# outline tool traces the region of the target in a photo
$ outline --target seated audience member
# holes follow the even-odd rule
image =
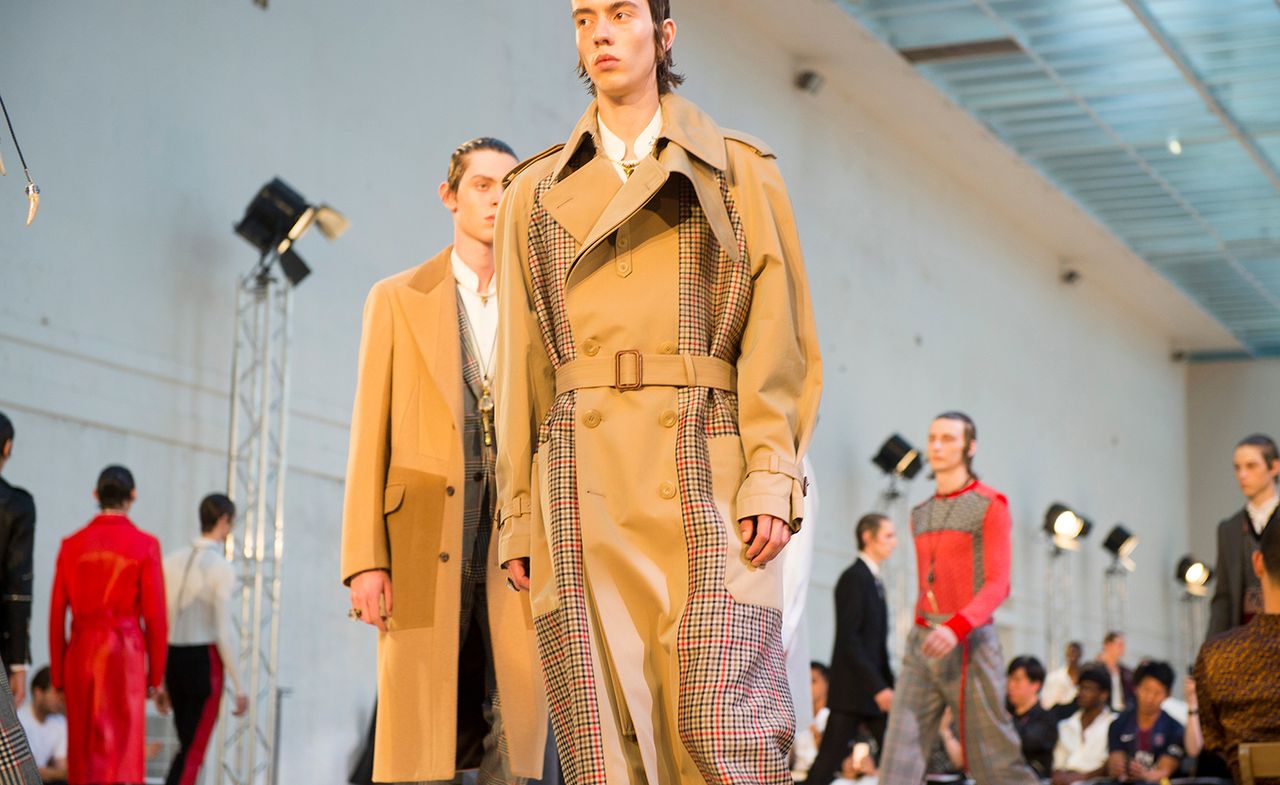
[[[1134,675],[1136,706],[1120,714],[1112,723],[1109,734],[1108,775],[1114,778],[1140,781],[1157,782],[1173,775],[1178,769],[1184,754],[1184,727],[1161,709],[1161,705],[1168,696],[1174,679],[1173,669],[1166,663],[1152,660],[1140,666]]]
[[[63,697],[60,691],[51,686],[50,669],[46,666],[36,673],[30,684],[30,699],[19,708],[17,714],[26,735],[43,783],[64,783],[67,778],[67,723],[65,718]]]
[[[1040,705],[1040,692],[1045,676],[1045,671],[1041,662],[1033,656],[1018,656],[1011,661],[1007,670],[1007,707],[1013,719],[1015,728],[1020,738],[1023,757],[1038,777],[1045,778],[1050,776],[1053,754],[1058,734],[1057,723],[1046,709]]]
[[[1041,704],[1044,709],[1051,709],[1062,704],[1073,704],[1075,698],[1083,653],[1082,644],[1076,640],[1067,644],[1065,651],[1066,660],[1064,666],[1047,673],[1041,694]]]
[[[1079,707],[1077,711],[1059,724],[1057,742],[1054,751],[1052,781],[1055,785],[1064,785],[1100,776],[1105,773],[1108,756],[1109,729],[1114,717],[1109,707],[1110,676],[1105,669],[1097,666],[1087,666],[1081,669],[1078,679],[1078,689],[1075,699]]]
[[[950,707],[946,707],[940,719],[938,736],[931,750],[926,767],[926,778],[928,782],[962,782],[964,778],[964,749],[959,737],[959,729]]]
[[[1210,639],[1202,648],[1195,666],[1196,693],[1205,748],[1225,758],[1234,777],[1239,781],[1238,747],[1242,743],[1280,741],[1280,527],[1268,526],[1262,530],[1258,550],[1252,554],[1252,567],[1261,582],[1263,608],[1246,624]],[[1266,783],[1280,783],[1280,779],[1269,779]]]
[[[792,754],[793,758],[792,775],[794,780],[803,782],[816,757],[829,713],[827,703],[829,680],[829,672],[827,666],[817,661],[812,661],[810,666],[812,703],[814,722],[808,729],[797,729]]]
[[[1125,636],[1117,631],[1110,631],[1105,635],[1102,648],[1096,661],[1105,667],[1111,677],[1111,691],[1110,704],[1113,711],[1119,712],[1133,708],[1135,701],[1135,673],[1121,662],[1127,647]]]

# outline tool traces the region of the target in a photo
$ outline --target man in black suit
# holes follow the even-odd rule
[[[888,711],[893,699],[894,676],[890,669],[887,650],[888,618],[883,585],[879,577],[880,567],[897,545],[894,523],[884,515],[873,513],[863,517],[855,527],[860,556],[841,576],[835,588],[836,634],[830,669],[828,704],[830,712],[818,753],[805,782],[811,785],[830,785],[849,752],[851,742],[868,735],[875,742],[877,759],[883,743]]]
[[[1233,461],[1236,478],[1247,505],[1219,524],[1217,535],[1218,549],[1216,575],[1217,581],[1211,604],[1208,638],[1245,624],[1255,615],[1262,612],[1261,584],[1252,569],[1252,556],[1258,549],[1262,532],[1276,513],[1280,498],[1276,490],[1276,482],[1280,472],[1280,454],[1274,441],[1266,435],[1254,434],[1240,441],[1234,451]]]
[[[33,551],[35,520],[35,507],[33,498],[27,491],[10,485],[0,477],[0,656],[8,676],[16,704],[22,705],[26,692],[26,669],[30,659],[29,646],[29,626],[33,577]],[[0,472],[12,454],[14,434],[12,422],[0,412]]]

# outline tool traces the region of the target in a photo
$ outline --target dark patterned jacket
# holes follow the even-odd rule
[[[26,491],[12,486],[0,478],[0,657],[6,667],[30,662],[29,629],[33,575],[33,550],[36,513],[33,497]]]

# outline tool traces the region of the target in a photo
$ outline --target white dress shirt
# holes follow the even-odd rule
[[[32,706],[32,696],[28,695],[27,699],[17,711],[18,718],[24,730],[33,756],[38,767],[50,767],[55,760],[66,760],[68,753],[68,727],[66,717],[60,714],[48,714],[42,724],[35,716]]]
[[[1280,494],[1273,493],[1269,500],[1259,505],[1255,505],[1251,502],[1247,504],[1246,510],[1256,534],[1260,535],[1280,503]]]
[[[1109,752],[1109,727],[1116,716],[1104,706],[1102,711],[1087,728],[1082,728],[1082,711],[1078,711],[1058,725],[1059,737],[1053,753],[1053,769],[1084,773],[1092,772],[1101,768],[1106,764]]]
[[[1049,672],[1045,680],[1041,696],[1041,704],[1043,708],[1048,709],[1058,705],[1072,702],[1075,698],[1078,688],[1072,681],[1066,665]]]
[[[455,248],[451,256],[453,273],[467,316],[478,346],[473,348],[480,352],[481,372],[482,376],[487,370],[492,375],[495,344],[498,327],[498,305],[496,295],[497,279],[496,270],[485,293],[479,292],[479,276],[461,259]]]
[[[234,570],[224,555],[224,543],[201,537],[189,547],[175,551],[166,556],[163,563],[169,624],[169,644],[178,646],[216,645],[225,674],[239,695],[242,691],[236,665],[236,649],[233,642],[230,601],[235,582]]]
[[[635,157],[631,159],[626,159],[627,143],[611,131],[597,114],[597,118],[601,141],[606,156],[613,164],[617,173],[624,182],[627,178],[626,169],[622,163],[634,164],[651,154],[661,133],[663,120],[660,106],[649,124],[639,135],[633,144]]]

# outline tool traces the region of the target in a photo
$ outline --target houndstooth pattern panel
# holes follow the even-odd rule
[[[14,701],[6,675],[0,672],[0,785],[40,785],[41,779],[24,731],[16,714]]]

